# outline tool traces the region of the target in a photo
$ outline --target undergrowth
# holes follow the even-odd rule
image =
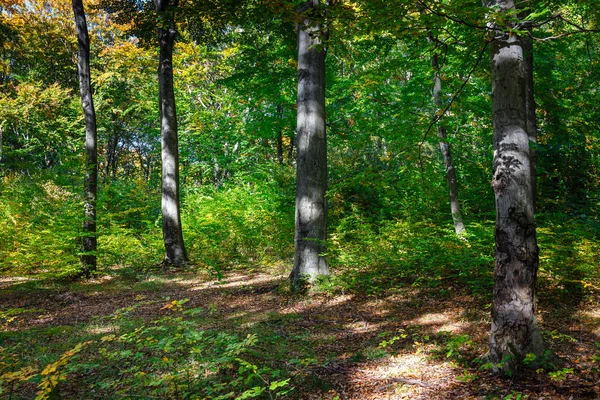
[[[254,355],[259,340],[256,334],[241,334],[211,329],[199,329],[198,322],[205,310],[198,308],[185,308],[186,299],[168,301],[162,308],[166,314],[149,322],[132,318],[132,312],[137,308],[154,302],[139,297],[137,303],[118,310],[109,316],[99,318],[91,324],[70,330],[70,336],[59,327],[35,332],[7,332],[1,335],[0,393],[4,398],[25,399],[34,397],[38,400],[63,397],[92,399],[121,398],[222,399],[242,399],[258,397],[276,399],[293,391],[287,372],[258,361]],[[62,340],[69,338],[67,343],[53,343],[58,332]]]

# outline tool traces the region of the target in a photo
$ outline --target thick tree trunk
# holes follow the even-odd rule
[[[188,261],[186,250],[184,245],[180,212],[178,136],[173,78],[173,66],[172,59],[174,43],[176,35],[174,20],[174,12],[179,1],[161,0],[155,0],[156,10],[159,14],[161,25],[158,30],[160,53],[158,72],[161,139],[162,171],[162,220],[163,236],[166,253],[164,261],[166,265],[181,266]]]
[[[536,105],[534,95],[534,79],[533,70],[534,66],[533,43],[533,39],[527,35],[521,38],[524,60],[523,58],[526,78],[526,117],[527,121],[526,124],[530,147],[530,164],[532,180],[532,191],[534,211],[535,213],[537,197],[537,160],[535,148],[537,141],[537,130]]]
[[[297,27],[298,49],[298,85],[296,145],[297,149],[297,168],[295,230],[295,253],[293,270],[290,277],[293,284],[296,288],[302,280],[313,281],[318,275],[329,275],[328,265],[324,255],[326,248],[326,226],[327,209],[325,196],[327,188],[327,149],[325,123],[325,52],[321,36],[321,23],[311,20],[311,16],[319,12],[319,0],[308,0],[300,10],[301,21]]]
[[[83,233],[81,262],[83,275],[89,277],[96,268],[97,261],[95,252],[97,248],[96,223],[97,182],[98,178],[96,116],[93,102],[89,61],[90,55],[90,42],[82,0],[73,0],[72,3],[78,40],[78,70],[80,85],[80,94],[85,118],[86,134],[85,146],[86,150],[85,167],[84,200],[84,212]]]
[[[441,115],[438,122],[437,131],[441,151],[446,172],[446,177],[448,185],[451,213],[456,234],[460,236],[464,235],[466,230],[464,225],[460,208],[458,190],[458,185],[455,168],[452,159],[450,149],[450,145],[447,141],[446,127],[444,126]],[[439,68],[438,54],[434,53],[431,61],[434,72],[434,78],[433,97],[438,113],[443,111],[443,103],[441,95],[442,90],[441,85],[441,80]]]
[[[514,370],[520,366],[523,358],[531,352],[540,358],[544,353],[544,345],[536,321],[535,289],[539,259],[539,251],[536,240],[532,183],[534,179],[531,168],[529,139],[527,123],[526,87],[527,83],[521,38],[512,33],[507,33],[503,37],[497,38],[491,44],[492,85],[493,97],[492,103],[494,136],[493,187],[495,192],[497,217],[496,222],[496,257],[494,275],[494,289],[492,307],[492,323],[490,341],[490,359],[498,371]],[[488,4],[505,10],[514,9],[514,1],[497,0]]]

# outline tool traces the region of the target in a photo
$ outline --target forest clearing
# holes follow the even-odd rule
[[[62,398],[109,398],[115,396],[133,398],[178,398],[173,387],[179,384],[182,396],[201,381],[184,374],[188,356],[194,348],[176,340],[165,348],[153,349],[143,362],[136,364],[133,345],[124,338],[141,328],[154,326],[157,322],[174,329],[185,320],[201,331],[226,333],[240,341],[253,334],[258,340],[239,357],[256,366],[261,379],[255,378],[252,384],[266,389],[274,382],[287,381],[286,385],[262,394],[272,398],[282,394],[298,399],[543,399],[594,399],[600,395],[599,378],[600,303],[591,301],[576,304],[547,297],[541,299],[539,313],[544,335],[550,346],[565,362],[564,368],[550,376],[544,371],[531,371],[515,379],[495,376],[477,360],[488,350],[489,304],[457,287],[450,291],[401,285],[377,295],[359,296],[339,293],[332,289],[307,297],[294,296],[284,290],[287,277],[275,272],[231,272],[220,280],[192,274],[160,274],[137,280],[117,280],[108,276],[77,285],[45,284],[41,282],[3,282],[2,305],[22,312],[3,316],[3,342],[19,350],[20,365],[38,366],[81,343],[88,343],[64,369],[66,380],[59,385]],[[222,365],[213,378],[215,382],[230,382],[238,377],[235,367]],[[142,332],[139,339],[163,341],[169,338],[170,330]],[[36,390],[35,382],[19,386],[16,398],[34,398]],[[142,378],[136,378],[135,365],[148,373]],[[109,356],[100,358],[103,347]],[[5,351],[4,360],[12,359]],[[199,345],[213,346],[212,342]]]

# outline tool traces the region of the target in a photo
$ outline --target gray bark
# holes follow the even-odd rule
[[[81,100],[85,118],[86,137],[85,142],[86,153],[85,164],[84,199],[84,214],[82,248],[83,253],[80,258],[83,276],[89,277],[96,268],[97,261],[95,252],[97,248],[96,223],[97,184],[98,176],[97,149],[97,132],[95,111],[93,102],[90,71],[90,42],[82,0],[73,0],[72,5],[76,27],[78,42],[78,70]]]
[[[297,288],[301,281],[314,281],[317,276],[330,274],[324,254],[326,247],[326,238],[327,208],[325,196],[327,188],[327,148],[325,122],[325,51],[322,36],[322,25],[319,21],[311,20],[311,16],[319,15],[319,0],[307,0],[299,11],[300,19],[297,28],[298,52],[298,86],[296,139],[297,157],[295,231],[295,247],[294,266],[290,277],[293,285]]]
[[[494,139],[494,153],[492,186],[495,192],[497,217],[495,234],[496,248],[489,357],[497,370],[514,370],[521,365],[521,360],[530,352],[541,358],[544,352],[544,345],[536,321],[535,289],[539,260],[539,250],[537,245],[533,198],[533,181],[527,121],[526,71],[523,60],[522,39],[512,33],[506,33],[491,42],[492,100]],[[514,9],[514,1],[496,0],[487,4],[505,10]]]
[[[159,23],[158,33],[160,53],[158,71],[161,139],[162,173],[162,220],[163,236],[166,254],[163,262],[167,265],[181,266],[186,263],[188,259],[183,238],[180,210],[179,165],[178,144],[178,134],[173,79],[173,68],[172,57],[176,32],[174,20],[174,13],[178,4],[178,0],[155,0],[156,11],[159,15]]]
[[[533,43],[533,39],[528,36],[523,36],[522,41],[524,67],[526,76],[526,88],[525,92],[526,96],[526,124],[530,147],[530,164],[532,180],[532,191],[534,210],[536,209],[537,193],[537,158],[535,148],[537,141],[537,130],[536,105],[534,95],[534,79],[533,70],[534,66]]]
[[[450,149],[450,145],[447,140],[446,128],[442,121],[443,116],[440,116],[437,127],[437,132],[439,140],[439,144],[446,172],[446,176],[449,192],[449,198],[452,218],[456,234],[460,236],[464,235],[466,230],[464,225],[460,208],[458,189],[458,185],[455,168],[453,163]],[[434,73],[434,78],[433,97],[438,113],[442,112],[443,108],[441,80],[439,66],[438,54],[434,52],[431,62]]]

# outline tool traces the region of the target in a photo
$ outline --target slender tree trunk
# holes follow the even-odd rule
[[[447,140],[446,128],[442,121],[443,116],[440,116],[437,127],[438,138],[440,139],[439,144],[443,159],[449,191],[449,196],[452,218],[456,234],[460,236],[464,235],[465,229],[460,208],[458,189],[458,185],[455,168],[451,156],[450,145]],[[431,60],[432,67],[434,71],[434,78],[433,97],[438,113],[442,112],[443,108],[441,80],[439,66],[438,54],[434,53]],[[431,37],[431,33],[428,33],[428,38],[431,43]]]
[[[544,353],[544,344],[538,328],[536,319],[535,290],[539,260],[539,250],[537,245],[532,186],[535,178],[532,174],[527,118],[526,71],[523,54],[522,39],[513,33],[507,33],[498,38],[498,32],[493,32],[497,38],[491,43],[492,103],[494,136],[493,187],[496,199],[496,248],[492,310],[492,323],[490,339],[490,359],[498,370],[515,370],[520,366],[523,358],[530,352],[541,358]],[[514,10],[514,1],[497,0],[488,2],[488,6],[495,6],[503,10]]]
[[[321,35],[322,24],[310,18],[319,14],[319,0],[307,0],[299,11],[301,19],[297,27],[298,51],[298,89],[297,112],[297,171],[295,225],[295,247],[294,266],[290,277],[294,287],[298,287],[302,280],[314,281],[317,276],[330,274],[324,254],[326,247],[326,237],[327,209],[325,197],[327,186],[327,149],[325,123],[325,50]]]
[[[97,248],[96,223],[97,182],[98,178],[96,116],[93,102],[90,71],[90,42],[82,0],[73,0],[72,3],[78,40],[78,70],[80,85],[80,94],[85,118],[86,134],[85,149],[86,147],[84,197],[84,214],[82,247],[83,253],[80,259],[82,266],[82,274],[88,278],[96,268],[97,261],[95,252]]]
[[[111,139],[107,144],[106,151],[106,157],[107,161],[104,170],[105,177],[108,181],[112,171],[113,177],[112,175],[113,180],[116,176],[116,164],[117,166],[116,157],[117,149],[119,138],[119,134],[116,125],[113,128],[113,135]],[[116,124],[114,113],[113,115],[113,120]]]
[[[164,261],[166,265],[181,266],[188,261],[186,250],[184,245],[180,212],[178,134],[173,79],[173,65],[172,60],[173,50],[176,33],[174,18],[175,10],[178,4],[178,0],[155,0],[155,6],[161,22],[158,31],[160,54],[158,71],[161,138],[162,170],[162,220],[163,236],[166,253]]]
[[[284,160],[283,155],[283,138],[282,129],[281,126],[278,130],[276,139],[277,151],[277,158],[280,165],[283,165]],[[277,114],[281,120],[282,118],[283,120],[283,108],[280,103],[277,106]]]
[[[288,164],[291,164],[293,159],[294,148],[295,144],[294,144],[296,139],[295,134],[294,136],[290,136],[290,142],[288,148],[287,155],[288,153]]]

